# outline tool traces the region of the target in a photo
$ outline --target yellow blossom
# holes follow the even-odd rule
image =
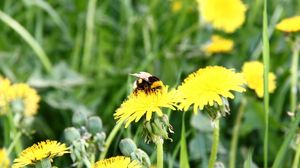
[[[95,163],[96,164],[92,167],[95,168],[140,168],[142,167],[137,160],[131,161],[129,157],[120,156],[116,156],[108,159],[101,160]]]
[[[244,76],[246,81],[249,88],[254,89],[258,97],[263,97],[264,92],[263,85],[263,64],[260,62],[256,61],[253,61],[244,63],[242,68],[242,72]],[[268,76],[268,84],[269,92],[271,93],[275,91],[276,85],[275,81],[276,77],[274,74],[270,72]]]
[[[230,52],[233,48],[234,44],[232,40],[223,38],[217,35],[213,35],[211,38],[211,42],[207,44],[202,48],[204,52],[208,54],[221,53],[225,53]]]
[[[295,17],[288,18],[283,20],[279,23],[276,25],[276,29],[277,29],[284,32],[296,32],[300,31],[300,16],[293,16]]]
[[[35,90],[26,84],[20,83],[21,84],[16,84],[12,85],[11,89],[13,90],[13,100],[21,99],[23,101],[24,107],[24,115],[27,116],[32,116],[36,114],[38,109],[38,104],[40,100],[40,97]]]
[[[227,98],[235,98],[231,91],[243,92],[244,90],[243,85],[245,82],[243,77],[241,73],[235,73],[232,69],[228,69],[224,67],[218,66],[208,66],[208,67],[200,69],[194,73],[190,74],[178,88],[178,94],[180,95],[181,101],[179,107],[185,111],[187,111],[190,106],[193,105],[193,111],[196,113],[198,109],[203,109],[207,105],[212,106],[215,102],[219,105],[223,105],[222,97]]]
[[[213,27],[217,29],[220,29],[228,33],[232,33],[233,32],[243,24],[245,20],[245,17],[246,7],[241,0],[197,0],[199,5],[198,9],[199,9],[201,15],[205,22],[211,23]]]
[[[139,122],[140,118],[146,115],[146,120],[148,121],[152,118],[152,113],[155,112],[158,116],[162,116],[163,114],[161,109],[162,107],[174,109],[174,108],[176,101],[176,91],[174,90],[168,91],[168,87],[167,86],[163,86],[161,91],[146,93],[143,91],[138,91],[135,95],[134,93],[130,95],[129,96],[126,101],[124,101],[121,105],[116,111],[114,115],[114,118],[120,122],[126,122],[125,127],[128,127],[131,122],[135,120],[135,122]]]
[[[9,158],[8,157],[7,153],[5,149],[0,149],[0,167],[3,168],[9,168],[10,162]]]
[[[6,109],[5,109],[8,105],[9,101],[10,103],[11,97],[11,90],[12,92],[11,86],[11,82],[7,79],[5,79],[0,76],[0,114],[4,114],[6,111]]]
[[[46,140],[48,141],[43,141],[33,145],[33,146],[27,148],[23,151],[21,153],[19,157],[15,159],[12,168],[22,168],[28,165],[33,165],[37,162],[44,159],[48,158],[51,159],[55,157],[65,155],[63,154],[69,153],[69,149],[67,148],[65,144],[62,144],[56,141]]]
[[[175,12],[179,11],[182,7],[182,2],[178,0],[173,0],[172,3],[172,11]]]

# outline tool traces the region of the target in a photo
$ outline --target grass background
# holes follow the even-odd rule
[[[40,109],[33,126],[35,133],[22,139],[26,147],[37,141],[48,139],[56,139],[61,140],[64,128],[71,126],[71,113],[80,107],[89,113],[101,116],[107,135],[115,123],[112,116],[115,110],[131,91],[132,84],[134,79],[127,74],[142,71],[147,71],[159,77],[165,83],[171,86],[177,86],[187,74],[207,65],[220,65],[235,69],[239,71],[245,61],[256,60],[262,61],[262,21],[263,1],[257,0],[252,1],[248,0],[244,1],[247,6],[246,22],[235,33],[225,34],[212,29],[209,25],[205,25],[199,16],[196,2],[192,0],[181,0],[182,8],[176,12],[172,11],[172,1],[147,0],[91,0],[87,1],[65,0],[61,1],[53,0],[46,1],[38,0],[1,0],[0,5],[0,10],[14,19],[29,32],[34,39],[34,45],[24,39],[24,30],[18,34],[10,25],[11,21],[0,23],[0,73],[15,82],[27,82],[38,90],[42,98]],[[286,113],[289,109],[289,98],[291,51],[284,34],[274,29],[275,24],[284,17],[299,15],[300,1],[294,0],[273,0],[268,2],[269,31],[270,35],[270,71],[276,73],[277,79],[277,90],[270,95],[269,148],[269,164],[273,163],[275,157],[289,127],[291,120]],[[264,112],[262,99],[257,98],[253,91],[248,90],[245,95],[237,94],[235,100],[231,101],[231,114],[221,120],[221,143],[218,160],[227,165],[232,132],[240,101],[245,98],[244,114],[240,130],[239,143],[237,151],[237,167],[241,167],[247,156],[249,149],[253,151],[253,160],[261,168],[263,164]],[[186,117],[187,142],[189,153],[189,160],[192,167],[203,167],[207,164],[212,131],[208,119],[201,115],[193,116],[190,112]],[[219,54],[207,58],[200,50],[201,46],[208,41],[211,35],[217,33],[234,40],[236,48],[229,54]],[[135,139],[138,145],[150,154],[155,150],[154,146],[146,144],[135,134],[137,127],[133,126],[129,129],[122,130],[115,140],[109,152],[109,156],[119,153],[117,145],[119,140],[124,137],[131,137]],[[180,143],[181,118],[182,114],[178,112],[171,112],[171,123],[174,127],[175,133],[172,137],[174,141],[165,143],[165,150],[166,160],[174,154],[174,146]],[[290,144],[284,160],[284,165],[291,165],[294,154]],[[38,44],[41,48],[49,62],[48,68],[44,66],[47,61],[39,59],[38,55],[44,55],[33,49]],[[178,166],[179,157],[175,156],[174,167]],[[4,141],[1,136],[0,145]]]

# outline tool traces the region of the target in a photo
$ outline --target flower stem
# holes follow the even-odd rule
[[[52,166],[51,167],[51,162],[49,158],[45,158],[45,159],[38,161],[35,165],[36,168],[51,168]]]
[[[298,168],[300,157],[300,142],[298,142],[296,152],[294,159],[292,168]]]
[[[108,137],[104,145],[105,147],[104,152],[103,150],[100,156],[99,159],[100,160],[104,159],[107,153],[109,148],[112,141],[116,135],[117,133],[120,129],[122,125],[122,122],[120,122],[116,124],[111,132]]]
[[[7,122],[9,125],[9,129],[11,129],[7,131],[9,131],[8,135],[9,135],[8,139],[10,143],[11,138],[14,137],[15,144],[14,145],[15,150],[16,154],[17,154],[21,153],[22,149],[22,144],[20,140],[20,138],[16,138],[18,134],[18,132],[14,123],[13,119],[13,115],[11,110],[9,109],[8,108],[7,118],[8,122]]]
[[[22,133],[20,132],[18,132],[16,136],[14,138],[13,142],[11,143],[10,144],[7,151],[7,155],[11,155],[10,154],[18,141],[19,141],[20,136],[21,138]]]
[[[290,99],[291,97],[290,108],[291,112],[294,113],[296,109],[297,99],[297,92],[298,70],[299,51],[299,47],[298,44],[297,39],[296,39],[292,46],[293,48],[292,61],[291,70],[290,68],[291,74],[291,92]]]
[[[264,111],[265,115],[264,118],[265,122],[264,141],[264,168],[268,168],[268,150],[269,130],[269,91],[268,86],[269,66],[270,53],[269,46],[269,39],[268,24],[267,5],[267,0],[264,0],[263,17],[263,34],[262,32],[263,39],[263,57],[264,71],[263,75],[264,93]]]
[[[163,159],[164,161],[163,156],[163,140],[161,139],[160,141],[156,142],[157,150],[157,168],[163,168]]]
[[[245,103],[246,105],[246,101],[244,98],[241,102],[237,116],[236,120],[234,125],[232,138],[231,142],[230,153],[229,168],[235,168],[236,158],[236,152],[238,143],[239,131],[241,123],[242,118],[244,113]]]
[[[215,120],[215,125],[213,133],[213,141],[212,145],[211,150],[209,161],[208,168],[214,168],[215,162],[217,158],[217,154],[219,141],[219,118],[218,118],[216,119]]]

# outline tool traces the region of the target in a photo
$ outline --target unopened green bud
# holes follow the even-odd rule
[[[92,116],[94,117],[90,117],[87,121],[87,125],[86,123],[87,129],[92,135],[96,135],[95,134],[102,131],[102,122],[100,118],[96,116]]]
[[[148,157],[147,153],[140,149],[137,149],[135,152],[136,155],[140,163],[146,167],[150,167],[151,166],[151,162],[149,156]]]
[[[119,145],[119,147],[121,151],[122,154],[126,156],[130,156],[132,152],[134,152],[137,148],[136,144],[129,138],[124,138],[126,139],[122,139]]]
[[[152,120],[144,122],[144,128],[143,133],[145,137],[145,140],[147,143],[151,141],[155,143],[161,141],[161,139],[168,139],[172,141],[172,140],[168,135],[169,133],[173,133],[173,129],[171,125],[170,126],[168,118],[167,116],[159,117],[157,116]]]
[[[68,127],[70,128],[66,128],[64,131],[64,137],[67,143],[70,144],[74,141],[76,141],[80,139],[81,137],[79,132],[76,128],[72,127]]]
[[[72,118],[72,123],[75,127],[79,127],[84,126],[87,120],[87,112],[81,108],[80,108],[74,112]]]

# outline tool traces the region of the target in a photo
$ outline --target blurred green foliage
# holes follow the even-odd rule
[[[46,139],[61,139],[65,128],[72,125],[72,112],[81,107],[89,114],[96,114],[102,118],[103,126],[108,134],[115,124],[113,116],[115,110],[131,91],[134,79],[127,74],[142,71],[146,71],[156,75],[166,84],[174,87],[178,85],[187,74],[207,65],[220,65],[240,71],[243,63],[250,60],[261,60],[262,14],[262,0],[244,0],[247,7],[247,14],[246,21],[238,31],[232,34],[224,34],[202,23],[197,10],[197,3],[193,0],[181,0],[182,8],[176,12],[171,10],[172,1],[148,0],[91,0],[87,1],[79,0],[1,0],[0,5],[0,10],[10,16],[22,25],[34,38],[45,52],[52,65],[51,71],[47,72],[33,50],[24,39],[5,23],[0,21],[0,73],[15,82],[27,82],[38,90],[42,98],[40,109],[33,126],[36,133],[23,139],[27,147],[34,142]],[[273,0],[269,2],[270,34],[270,69],[277,75],[277,89],[270,97],[270,141],[269,160],[271,164],[285,136],[290,120],[286,113],[289,107],[289,71],[291,51],[282,33],[274,30],[275,24],[283,18],[300,14],[300,1],[294,0]],[[253,91],[249,90],[245,95],[236,95],[236,99],[231,102],[231,114],[221,120],[221,144],[219,148],[219,160],[227,165],[232,129],[241,99],[247,99],[243,120],[241,127],[237,154],[237,167],[251,163],[251,155],[254,162],[261,168],[263,157],[263,145],[264,115],[262,99],[257,98]],[[207,164],[212,130],[209,120],[206,116],[187,114],[186,119],[187,140],[191,165],[203,167]],[[211,35],[217,33],[234,40],[235,44],[234,50],[228,54],[220,54],[208,57],[201,51],[201,46],[208,41]],[[130,129],[122,130],[115,140],[109,154],[110,156],[121,152],[117,149],[119,140],[125,137],[131,137],[149,154],[154,153],[154,147],[144,143],[142,138],[137,138],[136,132],[137,128],[133,125]],[[173,142],[167,141],[165,147],[166,159],[170,158],[174,151],[174,147],[180,143],[181,113],[173,110],[170,121],[174,128]],[[285,165],[291,165],[293,152],[288,152],[285,158]],[[174,160],[174,167],[178,167],[179,155]],[[93,17],[87,17],[87,13],[95,11]],[[4,143],[1,136],[0,144]]]

